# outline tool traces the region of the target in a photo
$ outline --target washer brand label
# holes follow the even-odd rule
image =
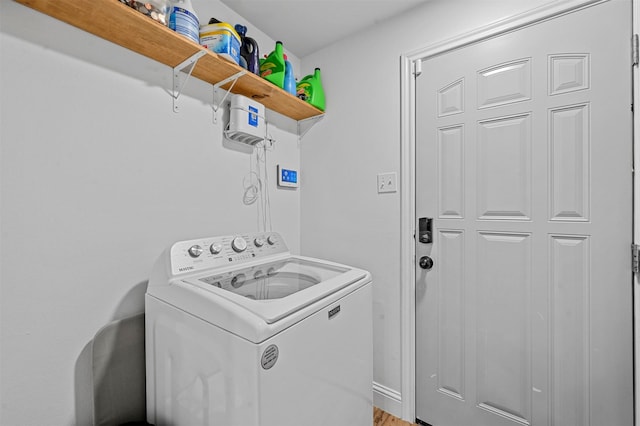
[[[340,305],[338,305],[338,306],[332,309],[328,312],[328,318],[331,319],[340,312]]]
[[[263,369],[267,370],[273,367],[278,359],[279,351],[278,347],[273,344],[267,347],[264,351],[262,355],[261,364]]]
[[[179,271],[181,272],[190,271],[188,270],[192,270],[195,268],[192,266],[186,266],[188,267],[183,267],[179,268]]]

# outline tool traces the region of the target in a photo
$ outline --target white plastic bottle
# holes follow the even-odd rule
[[[194,41],[195,43],[200,44],[199,39],[199,20],[193,8],[190,0],[174,0],[169,21],[169,27],[178,33]]]

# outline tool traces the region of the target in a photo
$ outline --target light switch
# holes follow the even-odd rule
[[[381,173],[377,175],[378,193],[382,193],[397,192],[397,172],[390,172],[388,173]]]

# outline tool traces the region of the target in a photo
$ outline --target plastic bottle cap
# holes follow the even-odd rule
[[[247,27],[243,25],[239,24],[235,24],[234,28],[238,34],[242,35],[240,36],[245,36],[247,31]]]

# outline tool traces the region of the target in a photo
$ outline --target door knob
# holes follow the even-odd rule
[[[434,263],[433,259],[428,256],[422,256],[419,260],[419,265],[422,269],[429,270],[433,267]]]

